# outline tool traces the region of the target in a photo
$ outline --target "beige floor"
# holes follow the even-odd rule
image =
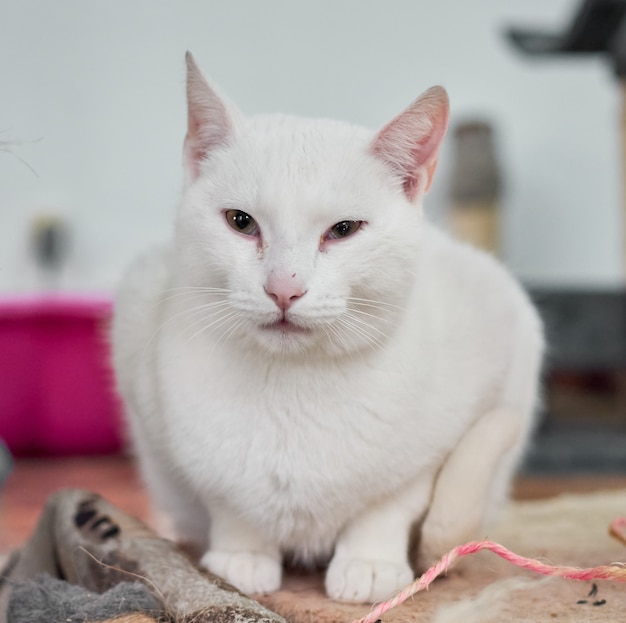
[[[84,458],[36,460],[20,460],[0,493],[0,551],[4,551],[20,544],[30,535],[48,495],[59,488],[70,487],[85,488],[99,493],[128,512],[143,519],[148,516],[148,500],[132,461],[124,457]],[[522,477],[515,483],[514,494],[517,499],[534,499],[552,497],[564,492],[587,492],[596,490],[626,488],[626,475],[617,476],[571,477]]]

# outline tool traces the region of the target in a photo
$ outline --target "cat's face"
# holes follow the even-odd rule
[[[387,128],[375,138],[367,131],[339,122],[306,120],[279,116],[245,119],[215,95],[190,61],[189,92],[190,128],[186,144],[187,185],[177,219],[178,277],[181,286],[195,288],[189,302],[195,309],[194,326],[202,333],[226,340],[243,341],[276,354],[324,352],[336,355],[383,345],[393,333],[413,284],[420,229],[420,197],[429,181],[423,164],[419,179],[397,175],[386,156],[381,156],[375,149],[386,150]]]

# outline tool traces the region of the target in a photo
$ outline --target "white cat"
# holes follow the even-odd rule
[[[532,427],[542,349],[542,328],[533,307],[509,274],[487,255],[446,237],[423,219],[421,201],[431,182],[448,120],[448,99],[443,87],[433,87],[376,134],[345,123],[280,116],[246,117],[214,91],[188,54],[188,129],[184,151],[185,187],[178,211],[174,246],[154,250],[134,264],[120,287],[114,326],[114,360],[140,465],[156,505],[170,515],[181,538],[207,546],[201,563],[247,593],[279,589],[284,555],[307,561],[331,556],[325,584],[330,597],[351,601],[378,601],[411,581],[414,567],[427,565],[450,548],[482,533],[484,522],[504,496]],[[421,521],[418,561],[409,558],[410,532]]]

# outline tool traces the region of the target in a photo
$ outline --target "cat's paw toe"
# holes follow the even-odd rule
[[[201,565],[216,575],[220,577],[246,594],[263,593],[278,590],[281,583],[282,568],[280,561],[268,555],[259,553],[209,551],[201,558]]]
[[[340,558],[332,560],[326,575],[326,590],[329,597],[341,601],[361,603],[381,601],[391,596],[398,591],[406,587],[413,579],[413,572],[407,563]]]

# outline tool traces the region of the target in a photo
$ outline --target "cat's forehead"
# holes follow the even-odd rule
[[[251,212],[256,218],[266,215],[273,220],[284,219],[285,226],[289,227],[289,219],[312,219],[325,223],[335,218],[337,209],[341,209],[341,218],[363,219],[367,217],[367,206],[376,204],[377,195],[380,191],[383,165],[371,153],[370,148],[373,132],[365,128],[333,120],[312,120],[280,115],[251,117],[239,128],[233,141],[227,149],[219,155],[210,173],[213,198],[221,205],[229,205]]]
[[[267,164],[284,162],[286,158],[303,166],[310,164],[320,166],[325,162],[343,160],[357,157],[366,151],[373,133],[365,128],[340,121],[323,119],[309,119],[285,115],[263,115],[250,118],[240,135],[241,147],[267,159]]]

